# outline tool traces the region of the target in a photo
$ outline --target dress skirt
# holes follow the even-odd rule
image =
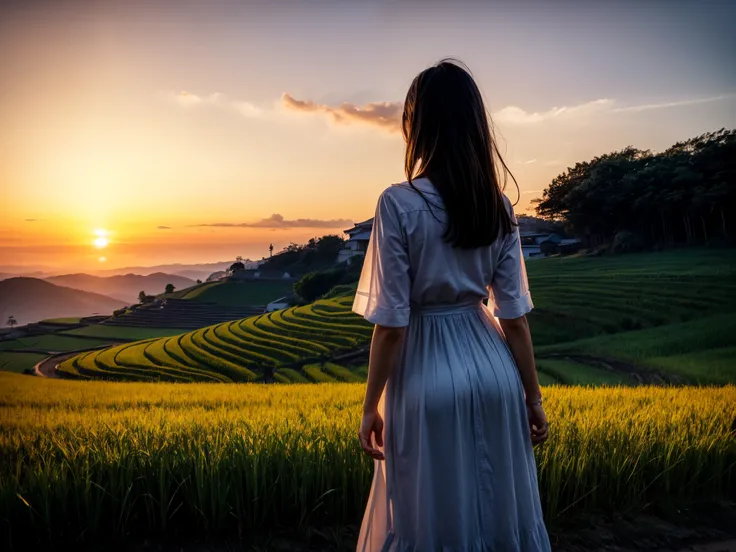
[[[535,459],[532,448],[522,384],[513,358],[494,318],[481,303],[412,309],[400,362],[388,382],[378,408],[385,421],[384,447],[385,461],[376,461],[373,482],[356,550],[364,552],[542,552],[550,550],[539,498]]]

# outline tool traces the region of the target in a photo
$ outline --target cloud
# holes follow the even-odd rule
[[[42,221],[42,219],[30,218],[23,220],[26,222],[37,222]]]
[[[286,92],[282,96],[282,105],[289,110],[311,113],[325,114],[338,124],[348,124],[355,123],[364,124],[376,127],[392,132],[400,132],[400,119],[403,108],[402,102],[374,102],[365,104],[361,106],[346,102],[336,106],[321,104],[308,100],[298,100]]]
[[[264,113],[263,109],[250,102],[244,101],[236,101],[228,99],[226,95],[216,92],[206,96],[202,96],[186,91],[181,91],[177,93],[165,93],[165,96],[172,100],[182,107],[187,108],[191,108],[205,106],[215,106],[220,108],[232,110],[247,118],[254,118],[261,117]]]
[[[308,219],[304,219],[286,220],[281,214],[274,214],[269,217],[253,223],[228,223],[224,222],[194,225],[196,227],[244,228],[270,228],[274,229],[283,228],[345,228],[350,226],[354,223],[348,219],[334,219],[330,220]]]
[[[260,117],[264,113],[262,109],[249,102],[242,101],[230,102],[230,105],[238,112],[243,116],[252,118],[256,117]]]
[[[495,122],[501,123],[522,125],[535,124],[557,119],[563,119],[585,115],[589,115],[598,112],[609,110],[614,105],[614,100],[610,99],[600,99],[573,106],[554,107],[546,111],[540,112],[528,112],[521,108],[516,106],[508,106],[492,114],[492,117]]]
[[[736,93],[710,97],[687,100],[668,102],[656,104],[647,104],[636,106],[630,106],[617,108],[612,111],[616,112],[638,112],[642,111],[678,107],[708,103],[729,99],[736,98]]]
[[[736,93],[716,96],[651,104],[620,106],[615,99],[603,98],[585,102],[577,105],[555,107],[542,111],[528,111],[518,106],[510,105],[491,114],[495,122],[507,125],[525,126],[538,125],[554,121],[584,121],[593,116],[609,113],[637,112],[686,106],[713,102],[736,98]],[[288,111],[306,113],[327,117],[334,123],[340,125],[364,125],[392,133],[399,133],[403,103],[396,101],[374,102],[359,105],[347,102],[334,105],[320,103],[307,99],[298,99],[288,93],[281,95],[281,106]],[[217,92],[204,96],[185,91],[164,94],[183,108],[194,108],[200,106],[214,106],[232,111],[246,118],[259,118],[274,114],[274,106],[261,107],[249,101],[231,100],[225,95]],[[524,164],[532,164],[537,160],[531,159]]]
[[[542,190],[531,190],[527,191],[521,192],[521,195],[525,195],[540,194],[544,191]]]
[[[171,229],[171,227],[163,225],[161,225],[157,227],[157,229],[162,230],[167,230]]]
[[[537,161],[537,159],[532,159],[525,161],[523,164],[527,165],[536,163]]]
[[[224,95],[219,93],[213,93],[207,96],[200,96],[184,90],[173,95],[173,99],[180,105],[184,107],[188,107],[202,105],[212,105],[220,103],[224,100]]]

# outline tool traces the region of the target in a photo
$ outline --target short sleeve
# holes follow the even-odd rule
[[[369,242],[352,310],[374,324],[391,327],[403,327],[408,325],[410,314],[410,298],[411,280],[407,244],[401,221],[399,209],[387,190],[379,198]]]
[[[501,319],[509,319],[518,318],[530,312],[533,308],[522,250],[519,231],[518,227],[514,227],[511,232],[504,237],[490,288],[494,305],[494,315]],[[513,210],[509,202],[508,207],[514,220]]]

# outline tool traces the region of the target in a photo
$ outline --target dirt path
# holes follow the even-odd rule
[[[655,370],[649,369],[642,369],[629,362],[614,358],[581,353],[570,352],[568,353],[549,353],[538,357],[543,358],[567,360],[578,363],[628,376],[640,384],[651,384],[655,385],[672,384],[681,385],[687,383],[685,379],[675,374],[669,374]]]

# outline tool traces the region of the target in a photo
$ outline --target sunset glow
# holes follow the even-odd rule
[[[403,180],[403,141],[397,128],[406,88],[418,71],[450,54],[468,63],[484,93],[503,155],[521,188],[509,181],[506,191],[520,213],[532,213],[533,201],[568,166],[629,145],[656,151],[700,133],[736,125],[736,76],[728,59],[730,30],[718,31],[730,18],[716,10],[693,10],[673,4],[663,26],[658,6],[642,5],[630,14],[609,3],[535,4],[534,10],[471,2],[461,9],[416,10],[409,5],[357,4],[334,9],[316,2],[283,9],[271,4],[209,2],[170,10],[153,3],[49,2],[45,11],[20,2],[0,7],[0,64],[3,81],[0,138],[0,272],[26,267],[44,271],[95,270],[105,249],[109,268],[175,263],[215,262],[242,256],[257,260],[288,245],[326,234],[335,234],[373,215],[377,196],[386,186]],[[606,51],[609,61],[603,65],[597,53]]]

